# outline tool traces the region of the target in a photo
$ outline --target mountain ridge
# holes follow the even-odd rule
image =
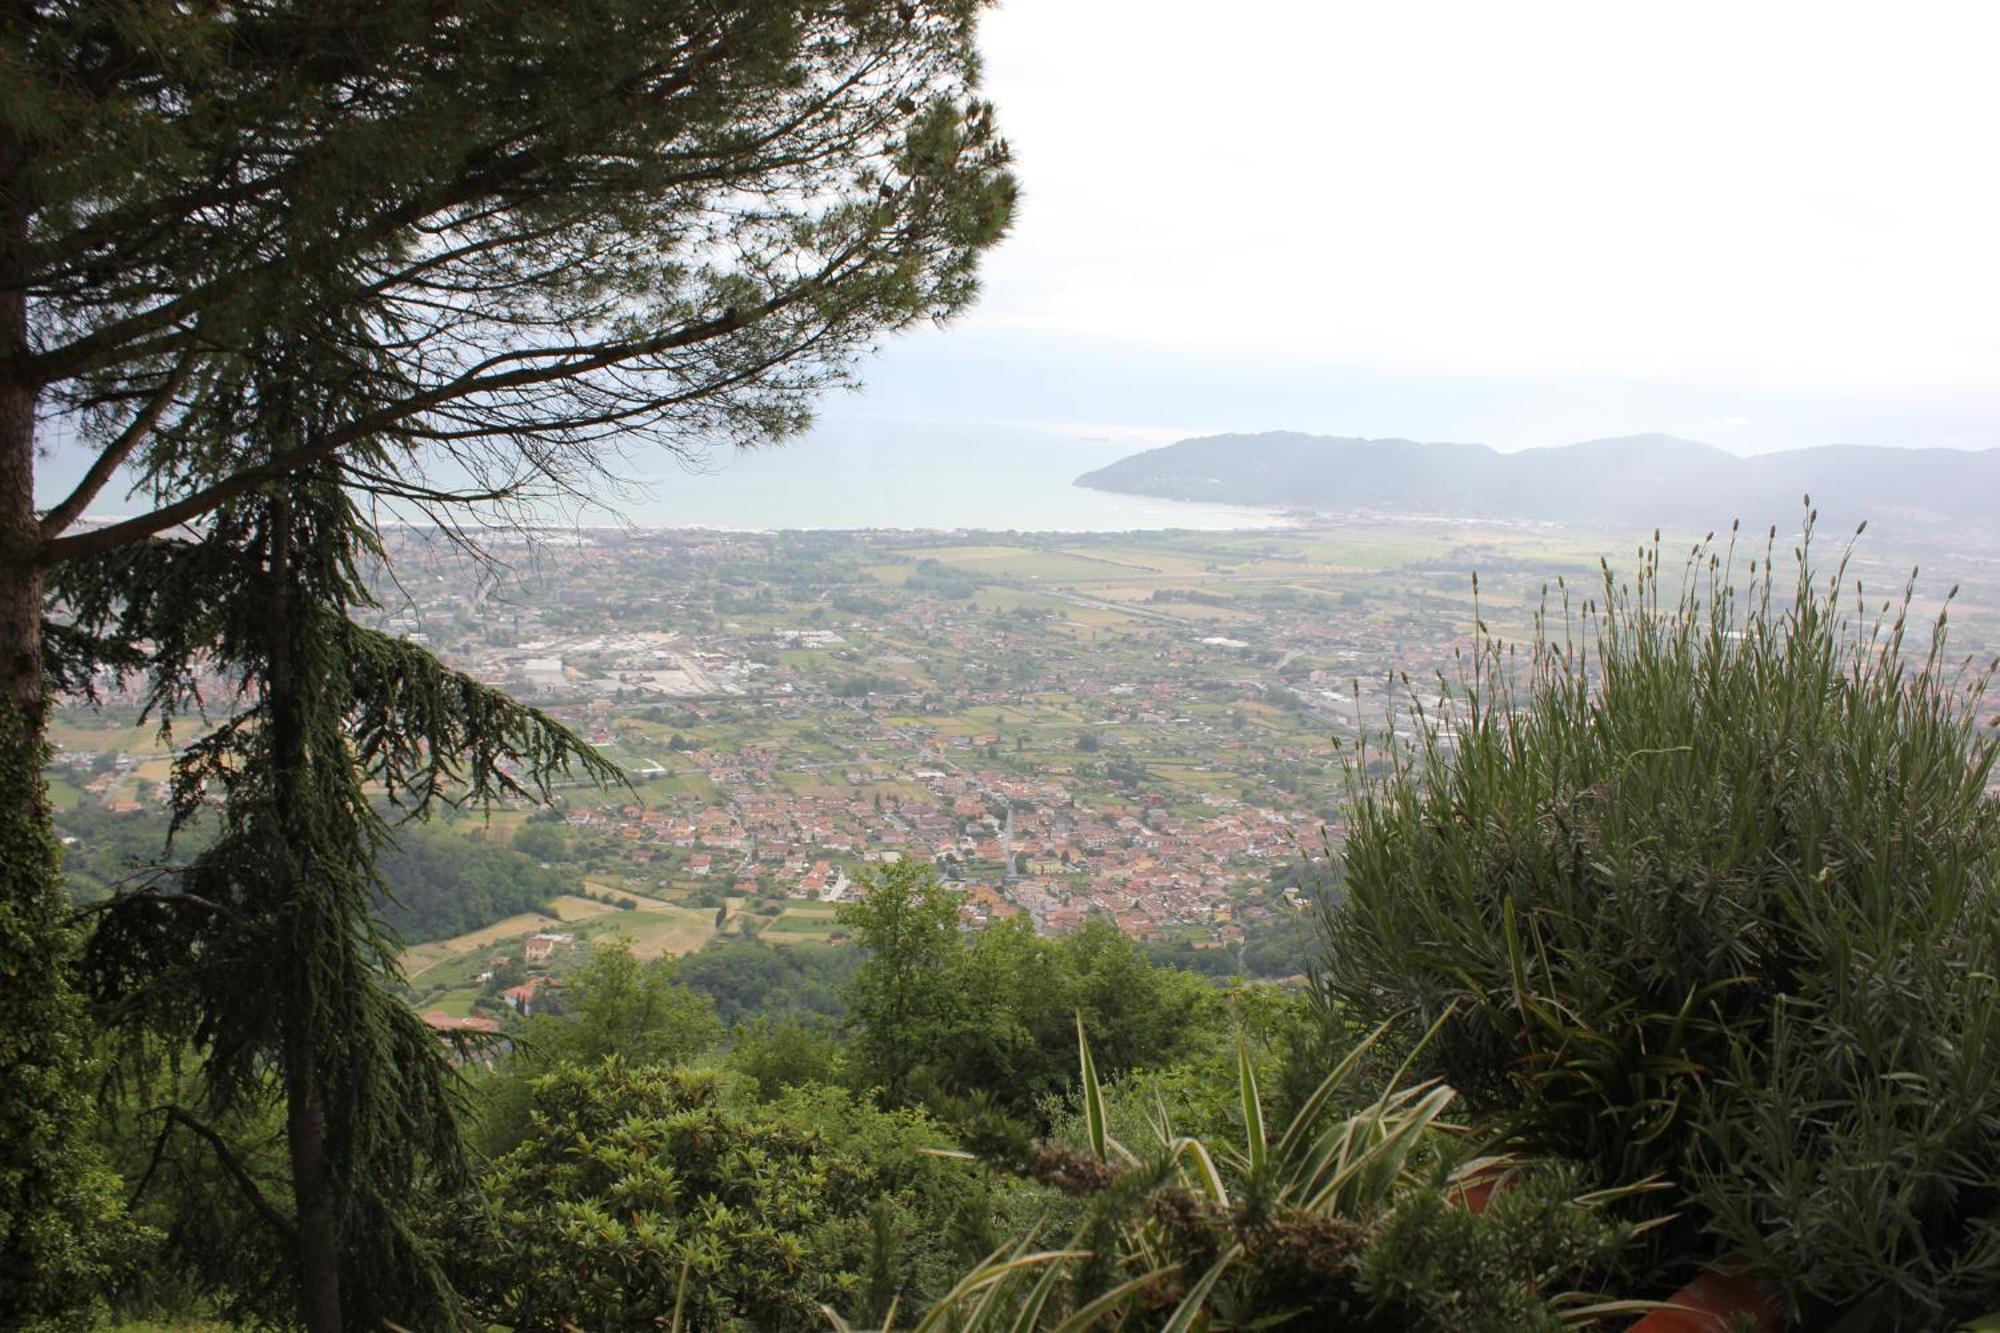
[[[1276,507],[1314,512],[1397,511],[1491,518],[1721,526],[1738,517],[1756,526],[1791,518],[1809,493],[1825,521],[1843,524],[1867,519],[1901,526],[1956,524],[2000,537],[2000,450],[1911,449],[1837,444],[1751,456],[1735,455],[1706,443],[1655,432],[1502,453],[1486,445],[1269,432],[1195,437],[1138,453],[1075,478],[1079,487],[1181,500]]]

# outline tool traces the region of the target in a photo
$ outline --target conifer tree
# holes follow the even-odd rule
[[[615,771],[561,726],[404,643],[357,625],[353,612],[372,605],[362,566],[382,548],[351,482],[356,470],[388,474],[395,462],[389,441],[362,441],[338,462],[321,463],[225,504],[193,538],[155,541],[64,566],[53,586],[69,617],[56,658],[67,672],[141,669],[150,679],[149,706],[168,720],[196,698],[199,677],[223,670],[237,682],[235,714],[182,752],[172,782],[175,832],[210,814],[220,823],[216,838],[172,877],[113,897],[100,913],[84,957],[93,992],[134,1049],[192,1047],[200,1059],[202,1104],[151,1107],[161,1145],[180,1132],[198,1136],[293,1262],[300,1321],[315,1333],[394,1322],[431,1328],[449,1322],[455,1299],[411,1224],[411,1210],[428,1189],[451,1191],[467,1179],[453,1112],[456,1081],[437,1035],[392,993],[397,946],[380,924],[376,854],[393,832],[387,816],[419,817],[439,801],[488,802],[500,794],[547,794],[550,778],[573,768],[602,780]],[[249,456],[296,450],[367,409],[369,360],[351,358],[307,291],[290,327],[244,357],[208,402],[202,425]],[[265,1105],[283,1112],[290,1200],[268,1199],[216,1126]]]
[[[63,967],[68,937],[41,772],[49,684],[71,665],[117,652],[108,642],[66,664],[63,631],[43,626],[45,581],[75,562],[161,562],[150,540],[190,522],[248,531],[224,506],[254,504],[295,472],[398,493],[419,503],[577,487],[615,436],[685,448],[778,439],[803,427],[811,401],[883,333],[959,310],[972,296],[975,259],[1005,231],[1014,193],[989,110],[973,96],[975,0],[586,0],[550,7],[481,0],[415,7],[396,0],[233,0],[191,7],[110,0],[30,0],[0,12],[0,674],[0,943],[17,966],[0,977],[0,1272],[29,1285],[0,1292],[0,1323],[34,1317],[87,1249],[91,1167],[74,1138],[79,1045]],[[354,375],[352,414],[273,452],[213,426],[217,403],[234,395],[242,362],[276,330],[298,330],[303,295]],[[90,460],[72,491],[42,511],[34,498],[40,424],[53,418]],[[119,475],[138,476],[145,512],[113,525],[77,524]],[[386,472],[361,457],[385,439],[402,450]]]
[[[202,1104],[150,1107],[161,1141],[181,1132],[199,1137],[293,1259],[302,1323],[316,1332],[397,1322],[418,1328],[444,1326],[455,1300],[412,1225],[411,1209],[429,1192],[464,1184],[463,1152],[452,1116],[457,1084],[439,1037],[394,994],[396,945],[379,923],[375,855],[393,832],[384,814],[418,815],[434,803],[534,790],[571,765],[603,778],[610,768],[561,726],[439,663],[423,650],[356,625],[350,612],[369,601],[356,561],[376,548],[372,533],[335,477],[310,472],[225,507],[199,542],[157,542],[75,570],[61,585],[85,631],[112,629],[111,644],[141,635],[161,645],[148,665],[158,708],[182,703],[198,670],[225,663],[239,674],[241,711],[185,751],[173,780],[176,828],[214,808],[219,835],[173,878],[118,895],[104,907],[85,955],[93,991],[136,1045],[192,1046],[200,1058]],[[262,1104],[283,1108],[291,1197],[268,1199],[214,1125]]]

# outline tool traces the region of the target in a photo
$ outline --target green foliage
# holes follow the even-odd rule
[[[957,928],[957,897],[940,887],[929,868],[903,862],[875,873],[838,915],[867,956],[846,991],[858,1075],[881,1089],[892,1104],[923,1096],[945,1099],[976,1097],[1016,1117],[1038,1114],[1039,1103],[1074,1086],[1074,1016],[1080,1011],[1100,1034],[1103,1067],[1110,1072],[1169,1061],[1185,1050],[1216,1011],[1212,991],[1200,978],[1151,964],[1132,941],[1109,923],[1094,920],[1066,937],[1041,939],[1024,916],[1009,919],[967,938]]]
[[[514,850],[536,861],[551,862],[567,859],[570,853],[567,831],[561,824],[530,821],[522,824],[514,833],[510,843]]]
[[[521,855],[517,838],[514,850],[468,839],[463,830],[417,823],[397,828],[394,842],[382,848],[376,864],[384,889],[380,914],[385,925],[407,944],[443,939],[478,929],[516,914],[546,910],[551,899],[581,889],[580,875],[563,869],[544,869]],[[550,826],[523,825],[525,830]]]
[[[976,576],[933,558],[924,558],[919,560],[905,580],[905,586],[947,600],[965,600],[974,596],[980,585]]]
[[[0,821],[0,870],[9,890],[0,900],[0,960],[0,1131],[0,1329],[47,1330],[91,1328],[102,1311],[102,1291],[136,1255],[141,1236],[123,1211],[119,1182],[87,1135],[93,1117],[85,1089],[92,1072],[80,1039],[82,1008],[70,979],[76,940],[58,871],[58,851],[46,823]],[[28,811],[46,809],[42,774],[46,751],[32,722],[0,696],[0,809]]]
[[[915,1068],[937,1044],[939,1023],[957,1011],[961,999],[949,982],[946,968],[963,953],[957,925],[957,898],[943,889],[925,867],[902,860],[874,872],[858,886],[858,897],[839,906],[837,919],[866,953],[866,959],[847,986],[845,998],[853,1027],[855,1056],[866,1076],[877,1081],[892,1102],[903,1099]]]
[[[1386,1088],[1349,1116],[1333,1110],[1367,1048],[1366,1042],[1330,1074],[1282,1129],[1267,1124],[1253,1061],[1240,1045],[1234,1087],[1240,1119],[1229,1143],[1182,1134],[1163,1107],[1149,1128],[1150,1146],[1136,1153],[1112,1134],[1082,1022],[1076,1026],[1086,1144],[1080,1151],[1041,1145],[1020,1165],[1028,1174],[1081,1201],[1083,1216],[1067,1246],[1038,1253],[1021,1237],[969,1273],[918,1325],[967,1329],[1204,1328],[1337,1328],[1367,1331],[1555,1329],[1611,1310],[1568,1293],[1569,1284],[1603,1274],[1632,1231],[1602,1213],[1608,1198],[1577,1195],[1573,1172],[1516,1172],[1509,1202],[1475,1216],[1454,1202],[1440,1118],[1453,1094],[1436,1083]],[[1500,1169],[1482,1158],[1462,1165],[1459,1176]]]
[[[107,1140],[115,1164],[130,1185],[133,1215],[160,1237],[147,1261],[118,1284],[113,1297],[114,1309],[207,1328],[194,1317],[205,1316],[243,1327],[289,1327],[296,1321],[298,1306],[292,1236],[261,1213],[224,1164],[223,1152],[255,1181],[265,1182],[281,1204],[289,1171],[283,1114],[276,1094],[245,1105],[236,1114],[212,1117],[200,1127],[221,1139],[220,1151],[172,1109],[200,1104],[199,1061],[167,1057],[144,1071],[131,1071],[114,1086],[114,1111],[107,1119]]]
[[[1579,1168],[1542,1164],[1510,1171],[1479,1214],[1458,1205],[1447,1190],[1414,1189],[1384,1217],[1355,1266],[1354,1280],[1376,1311],[1376,1327],[1464,1331],[1468,1333],[1512,1333],[1516,1330],[1556,1330],[1603,1315],[1615,1323],[1638,1312],[1638,1304],[1593,1299],[1565,1289],[1580,1276],[1603,1277],[1634,1232],[1606,1214],[1603,1198],[1584,1193]]]
[[[193,1134],[215,1157],[258,1228],[284,1237],[299,1276],[296,1311],[311,1327],[450,1319],[456,1303],[414,1218],[422,1191],[461,1182],[467,1175],[455,1119],[458,1079],[436,1034],[395,995],[394,944],[375,912],[383,889],[375,867],[390,830],[371,788],[407,816],[437,804],[546,790],[552,773],[570,766],[601,775],[607,766],[565,730],[413,648],[354,625],[348,611],[369,602],[355,565],[374,545],[349,493],[322,475],[223,508],[198,542],[165,541],[66,566],[51,590],[65,601],[79,645],[149,641],[149,706],[168,716],[191,699],[196,675],[220,659],[241,673],[246,685],[237,713],[182,751],[172,781],[175,826],[213,817],[217,837],[173,875],[123,891],[102,905],[84,957],[92,992],[132,1074],[194,1050],[193,1103],[151,1107],[164,1135]],[[270,1196],[219,1128],[276,1105],[284,1108],[290,1198]]]
[[[1767,549],[1739,593],[1730,551],[1694,548],[1677,599],[1663,590],[1656,544],[1630,586],[1606,574],[1600,599],[1539,634],[1517,685],[1512,652],[1483,639],[1449,705],[1375,778],[1359,765],[1340,896],[1327,914],[1326,999],[1350,1013],[1444,1023],[1430,1062],[1522,1142],[1589,1162],[1610,1181],[1668,1175],[1707,1241],[1677,1233],[1696,1255],[1739,1250],[1802,1305],[1839,1306],[1869,1296],[1901,1327],[1989,1309],[2000,1294],[2000,1136],[2000,988],[2000,807],[1986,794],[1997,743],[1974,720],[1989,674],[1946,659],[1943,616],[1918,654],[1905,649],[1908,601],[1842,604],[1846,564],[1822,581],[1809,570],[1810,523],[1787,598]]]
[[[976,258],[1006,231],[1015,192],[989,108],[974,96],[976,4],[960,0],[668,6],[608,0],[560,6],[357,4],[329,23],[320,5],[31,6],[10,16],[0,126],[0,357],[9,369],[0,466],[7,478],[2,687],[17,702],[40,694],[38,578],[54,571],[48,674],[75,683],[96,667],[152,670],[162,713],[190,702],[194,674],[220,662],[246,683],[239,713],[183,756],[174,786],[177,824],[216,801],[227,826],[183,874],[113,899],[91,945],[92,982],[126,1035],[196,1048],[212,1120],[278,1094],[287,1101],[303,1285],[347,1266],[354,1327],[449,1305],[403,1211],[413,1175],[456,1173],[450,1078],[434,1035],[390,997],[393,947],[374,912],[384,822],[359,793],[379,788],[401,814],[538,787],[567,762],[603,776],[594,754],[544,719],[402,642],[353,624],[359,495],[433,514],[456,501],[578,494],[612,431],[644,430],[673,450],[785,438],[883,333],[961,311],[974,295]],[[0,1202],[25,1312],[43,1308],[43,1282],[86,1266],[67,1217],[84,1176],[64,1143],[83,1118],[52,1114],[74,1072],[46,804],[24,788],[0,806],[10,858],[0,919],[24,994],[0,1054],[0,1114],[28,1172]],[[96,453],[74,493],[36,513],[34,423],[52,415]],[[120,523],[69,530],[121,468],[152,510]],[[9,778],[35,782],[42,719],[5,720]],[[306,1321],[323,1330],[344,1322],[329,1302],[306,1302]]]
[[[379,916],[404,944],[455,937],[516,914],[544,910],[553,897],[581,891],[581,877],[573,870],[561,867],[545,869],[523,855],[519,837],[514,850],[465,837],[464,827],[439,827],[425,823],[402,824],[378,853],[377,866],[383,889]],[[56,814],[56,831],[79,840],[64,852],[64,879],[72,902],[95,903],[154,874],[164,863],[170,817],[154,809],[120,814],[86,806]],[[211,836],[207,820],[199,817],[176,832],[175,843],[184,855],[207,845]],[[529,824],[522,829],[548,830],[550,826]]]
[[[76,842],[63,846],[62,877],[71,902],[78,904],[96,903],[110,897],[118,886],[159,863],[166,841],[168,818],[156,809],[118,813],[87,804],[54,813],[55,832]],[[207,840],[195,832],[186,841],[199,844]]]
[[[928,1114],[913,1109],[881,1110],[867,1098],[823,1085],[801,1085],[786,1090],[763,1112],[770,1122],[818,1134],[843,1153],[868,1164],[877,1181],[877,1205],[887,1201],[896,1242],[890,1255],[870,1254],[870,1264],[888,1270],[901,1305],[907,1309],[946,1290],[964,1268],[979,1261],[991,1248],[996,1228],[1027,1229],[1047,1203],[1046,1191],[968,1165],[953,1149],[953,1137]]]
[[[515,1035],[515,1050],[481,1085],[473,1142],[485,1154],[492,1157],[515,1149],[529,1136],[532,1087],[539,1078],[566,1066],[591,1065],[612,1057],[639,1067],[685,1063],[711,1049],[721,1037],[722,1028],[708,999],[678,982],[676,961],[668,958],[640,962],[623,939],[597,940],[584,966],[568,979],[564,1015],[537,1014]]]
[[[1340,1060],[1309,1060],[1299,1048],[1319,1032],[1305,994],[1272,987],[1240,987],[1220,992],[1221,1015],[1191,1033],[1179,1057],[1100,1077],[1099,1101],[1107,1133],[1125,1143],[1148,1142],[1163,1111],[1183,1135],[1204,1139],[1233,1134],[1242,1122],[1236,1063],[1244,1057],[1252,1062],[1267,1115],[1288,1120]],[[1090,1143],[1078,1087],[1045,1101],[1048,1123],[1046,1142],[1069,1148],[1088,1148]],[[1390,1073],[1366,1056],[1343,1084],[1343,1094],[1367,1101],[1366,1078]],[[1093,1041],[1093,1064],[1100,1063],[1101,1049]],[[1351,1042],[1339,1054],[1344,1057],[1359,1043]],[[1218,1069],[1231,1069],[1230,1078],[1218,1077]]]
[[[641,963],[622,939],[595,943],[586,965],[570,978],[568,1007],[573,1017],[561,1030],[563,1034],[551,1056],[574,1063],[593,1063],[613,1055],[637,1065],[682,1063],[711,1048],[720,1039],[722,1029],[708,1000],[678,983],[676,960],[662,957]]]
[[[1090,1026],[1101,1069],[1113,1075],[1135,1068],[1166,1066],[1187,1053],[1220,1023],[1221,1009],[1211,985],[1194,975],[1152,964],[1136,944],[1109,922],[1093,919],[1065,937],[1039,938],[1026,917],[1017,915],[972,936],[949,974],[949,984],[961,998],[960,1012],[938,1041],[931,1056],[933,1075],[947,1090],[988,1090],[1002,1105],[1019,1112],[1074,1088],[1074,1022],[1079,1012]]]
[[[735,1029],[728,1065],[750,1079],[763,1098],[773,1098],[790,1089],[807,1085],[839,1086],[845,1079],[845,1058],[840,1044],[825,1027],[789,1020],[756,1019]]]
[[[786,435],[802,426],[809,402],[885,332],[963,309],[974,293],[976,260],[1007,228],[1015,190],[989,109],[974,96],[976,5],[962,1],[665,6],[597,0],[552,13],[470,2],[442,16],[391,3],[361,3],[330,31],[310,5],[228,5],[134,16],[115,8],[25,12],[12,38],[1,189],[27,233],[3,276],[7,291],[34,291],[31,364],[20,372],[103,442],[149,405],[133,453],[160,501],[187,499],[196,517],[217,502],[203,488],[259,462],[182,425],[183,413],[206,414],[274,323],[296,325],[307,308],[343,354],[365,342],[368,412],[314,418],[302,464],[403,427],[493,480],[517,482],[509,458],[479,452],[480,438],[533,439],[522,472],[576,474],[607,421],[647,428],[671,444],[698,432],[737,442]],[[392,488],[411,474],[370,469],[366,480]],[[726,207],[749,192],[765,200],[757,210]]]
[[[515,1327],[653,1330],[676,1309],[684,1329],[773,1330],[823,1328],[822,1304],[854,1311],[916,1279],[909,1259],[880,1244],[880,1235],[919,1237],[942,1230],[925,1222],[966,1169],[922,1154],[919,1146],[936,1140],[917,1119],[893,1117],[815,1094],[783,1103],[768,1116],[734,1109],[714,1074],[657,1068],[637,1070],[615,1059],[588,1068],[566,1067],[533,1085],[533,1135],[494,1166],[485,1186],[495,1205],[482,1230],[459,1245],[472,1306],[483,1318]]]

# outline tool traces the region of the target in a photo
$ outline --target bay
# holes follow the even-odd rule
[[[604,509],[636,527],[737,529],[869,529],[1093,532],[1183,529],[1211,531],[1281,527],[1288,521],[1276,510],[1184,502],[1090,490],[1071,484],[1077,475],[1176,437],[1172,433],[1062,424],[880,421],[834,418],[795,443],[746,451],[714,452],[684,466],[660,451],[636,447],[625,451],[623,471],[631,482],[623,495],[604,500]]]

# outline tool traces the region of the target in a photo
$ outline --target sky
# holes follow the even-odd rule
[[[896,337],[862,369],[866,389],[825,402],[815,437],[831,474],[900,478],[917,458],[946,486],[963,469],[1041,448],[1048,475],[1073,475],[1117,455],[1195,435],[1274,430],[1488,444],[1508,450],[1662,431],[1746,454],[1835,443],[1913,447],[2000,448],[2000,181],[1991,140],[2000,122],[2000,3],[1757,3],[1438,0],[1003,0],[982,21],[985,87],[1015,152],[1023,194],[1013,233],[985,259],[980,303],[950,325]],[[792,458],[717,460],[752,512],[788,481]],[[675,498],[686,488],[671,462],[639,454],[627,473]],[[45,503],[76,479],[83,457],[59,447],[39,477]]]
[[[1264,428],[1480,441],[1509,449],[1660,429],[1745,452],[1836,442],[1951,447],[2000,447],[2000,173],[1990,168],[2000,92],[1989,63],[2000,42],[2000,5],[1373,2],[1184,4],[1174,0],[1008,0],[983,20],[986,86],[1016,153],[1024,195],[1013,235],[987,260],[981,304],[947,330],[905,335],[867,369],[868,391],[828,406],[829,419],[1041,423],[1150,439]]]

